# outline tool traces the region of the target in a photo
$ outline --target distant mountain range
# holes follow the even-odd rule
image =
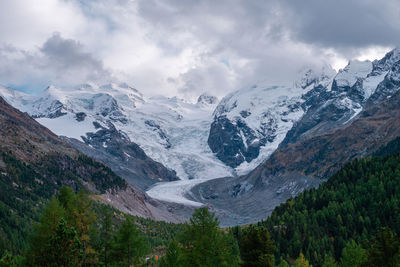
[[[116,173],[155,198],[189,204],[206,203],[216,211],[225,225],[252,222],[266,217],[276,205],[307,188],[317,186],[350,160],[371,155],[378,148],[400,135],[399,125],[400,97],[397,92],[400,88],[400,49],[394,49],[383,58],[375,61],[350,61],[348,65],[337,73],[328,66],[318,69],[304,69],[296,79],[275,84],[265,81],[229,94],[219,102],[217,98],[207,94],[201,95],[195,104],[176,97],[168,98],[163,96],[146,98],[137,90],[126,84],[116,84],[102,85],[88,84],[70,88],[57,88],[50,85],[40,96],[33,96],[0,86],[0,94],[8,103],[32,116],[78,150],[106,164]]]
[[[267,160],[248,174],[235,178],[218,179],[201,184],[194,188],[194,199],[205,202],[211,205],[217,210],[222,210],[223,222],[228,225],[239,221],[246,223],[259,220],[266,217],[277,204],[307,188],[313,186],[328,178],[337,171],[346,163],[356,158],[370,156],[379,148],[400,135],[400,50],[395,49],[380,60],[372,62],[367,61],[363,62],[355,61],[350,62],[347,67],[340,71],[327,86],[318,85],[300,97],[305,101],[300,105],[304,113],[293,125],[277,148]]]

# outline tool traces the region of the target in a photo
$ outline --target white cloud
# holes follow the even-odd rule
[[[398,17],[400,9],[395,0],[380,2],[378,7],[375,1],[322,1],[314,0],[308,4],[291,1],[200,0],[196,1],[162,0],[14,0],[0,2],[0,83],[38,91],[49,83],[64,85],[82,82],[86,79],[111,80],[115,79],[126,81],[147,94],[179,95],[192,98],[205,91],[221,96],[240,87],[266,79],[280,81],[292,76],[303,66],[323,64],[324,59],[336,68],[343,68],[349,58],[369,59],[379,57],[399,42],[400,26],[394,23]]]

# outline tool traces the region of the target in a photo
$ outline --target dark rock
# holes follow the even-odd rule
[[[251,112],[247,111],[248,110],[244,110],[240,112],[240,115],[244,118],[246,118],[251,115]]]
[[[63,112],[64,106],[60,101],[56,100],[52,102],[50,106],[45,112],[45,114],[35,114],[31,117],[38,118],[46,117],[49,118],[57,118],[63,116],[67,114],[66,112]]]
[[[211,126],[208,141],[208,145],[218,158],[230,167],[236,167],[245,161],[249,162],[255,158],[257,158],[259,154],[260,146],[264,145],[266,141],[265,139],[259,140],[252,129],[248,127],[244,121],[239,120],[234,124],[225,116],[219,116],[221,117],[215,118]],[[242,134],[246,141],[243,143]],[[268,128],[268,125],[264,126]]]
[[[208,95],[204,93],[205,94],[200,95],[198,98],[197,103],[200,104],[209,104],[209,105],[218,103],[218,98],[214,96]]]
[[[82,112],[78,112],[80,113],[76,113],[75,116],[77,121],[79,122],[84,121],[85,117],[87,116],[86,113]]]
[[[87,133],[86,137],[82,137],[85,143],[83,143],[75,139],[63,138],[73,146],[82,152],[106,164],[115,172],[122,177],[128,180],[129,182],[142,189],[146,189],[151,185],[157,182],[179,180],[175,172],[166,168],[161,164],[149,158],[141,148],[135,143],[131,142],[128,136],[122,132],[117,130],[113,124],[109,123],[107,129],[96,122],[98,131],[94,133]]]

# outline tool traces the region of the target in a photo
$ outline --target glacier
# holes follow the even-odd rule
[[[357,87],[356,82],[363,81],[362,93],[364,101],[374,94],[378,86],[389,72],[384,63],[351,61],[346,68],[337,73],[327,65],[320,70],[306,68],[300,72],[298,77],[279,84],[263,81],[228,94],[219,102],[217,98],[207,94],[201,95],[195,103],[176,97],[155,96],[147,97],[133,87],[125,83],[116,83],[101,85],[91,83],[65,88],[50,86],[39,95],[30,95],[0,85],[0,95],[13,106],[31,115],[39,122],[60,136],[65,136],[83,141],[87,134],[96,132],[100,127],[109,129],[110,124],[133,142],[139,145],[150,158],[175,171],[180,180],[171,182],[160,182],[147,189],[148,196],[161,200],[195,206],[203,204],[187,199],[192,187],[205,181],[223,177],[234,177],[246,174],[263,162],[276,150],[288,133],[303,116],[307,110],[312,92],[316,87],[323,91],[330,92],[333,85],[344,87]],[[251,135],[243,129],[238,128],[238,140],[243,143],[244,150],[254,146],[259,146],[259,153],[250,160],[245,160],[238,165],[233,167],[228,165],[213,152],[209,145],[210,130],[214,121],[223,115],[235,128],[239,123],[246,126]],[[345,123],[354,119],[362,110],[362,106],[350,99],[343,98],[335,104],[346,106],[355,112]],[[397,52],[392,56],[398,56]],[[238,155],[243,152],[239,150]]]

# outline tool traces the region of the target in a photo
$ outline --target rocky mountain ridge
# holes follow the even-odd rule
[[[125,84],[113,84],[101,86],[91,84],[70,88],[49,87],[41,96],[30,96],[5,88],[0,88],[0,94],[6,97],[7,101],[36,117],[37,121],[45,125],[81,151],[106,163],[132,183],[146,189],[151,196],[162,200],[192,205],[207,203],[214,206],[222,216],[245,223],[266,216],[275,205],[311,186],[316,186],[346,162],[355,157],[368,156],[370,152],[362,151],[366,148],[367,132],[371,133],[373,146],[383,144],[396,135],[396,131],[389,132],[375,131],[373,121],[381,121],[383,128],[390,128],[390,119],[371,110],[385,110],[384,104],[395,96],[399,88],[399,49],[394,49],[383,58],[374,62],[354,60],[336,74],[328,65],[319,70],[305,68],[296,79],[275,84],[265,81],[229,94],[219,102],[215,97],[205,94],[201,95],[196,103],[191,103],[177,97],[170,98],[162,96],[146,98],[135,89]],[[355,146],[342,140],[352,135]],[[259,210],[252,209],[267,200],[268,204]],[[341,153],[335,161],[336,153],[331,147]],[[238,203],[231,205],[237,210],[231,210],[230,201]],[[371,120],[364,118],[365,114],[370,114]],[[396,101],[390,105],[396,110]],[[222,179],[212,180],[220,177],[230,177]],[[239,207],[249,207],[247,211]],[[193,192],[188,191],[197,185]],[[343,150],[347,145],[349,152]],[[360,128],[351,128],[356,124]]]
[[[59,88],[51,86],[38,96],[27,95],[8,88],[0,88],[0,95],[4,96],[8,102],[35,117],[37,121],[49,128],[57,134],[71,139],[70,143],[83,152],[87,153],[108,164],[118,173],[128,180],[144,189],[155,183],[175,180],[179,178],[184,180],[202,177],[214,173],[213,178],[232,174],[232,170],[219,161],[213,154],[206,144],[211,114],[218,102],[218,98],[205,94],[201,95],[196,103],[190,103],[176,97],[170,98],[159,96],[148,98],[143,97],[137,90],[125,84],[114,84],[99,86],[91,84],[70,88]],[[97,153],[91,153],[94,149]],[[132,148],[129,153],[128,147]],[[148,158],[143,162],[144,157]],[[113,164],[117,162],[122,164]]]
[[[151,198],[145,193],[112,172],[110,168],[84,155],[62,140],[27,114],[20,111],[11,106],[0,97],[0,166],[1,172],[0,177],[2,182],[8,182],[12,184],[11,189],[22,191],[27,190],[31,193],[45,191],[49,198],[63,185],[67,185],[76,190],[84,188],[93,194],[98,196],[103,202],[111,204],[117,208],[130,214],[153,219],[177,222],[184,220],[168,211],[174,208]],[[29,171],[29,175],[21,175],[21,171],[11,167],[11,163]],[[41,199],[46,196],[38,194]]]
[[[248,174],[237,178],[218,179],[196,186],[193,191],[194,200],[200,201],[210,204],[217,210],[226,210],[224,223],[229,224],[237,217],[244,223],[258,220],[268,215],[272,208],[289,197],[311,186],[316,186],[323,180],[328,178],[349,161],[359,157],[366,157],[372,155],[374,151],[400,135],[400,84],[398,83],[400,58],[398,56],[400,50],[396,49],[387,54],[383,59],[373,62],[352,62],[335,76],[330,87],[316,86],[301,97],[305,99],[302,106],[308,106],[304,114],[286,134],[285,138],[267,160]]]

